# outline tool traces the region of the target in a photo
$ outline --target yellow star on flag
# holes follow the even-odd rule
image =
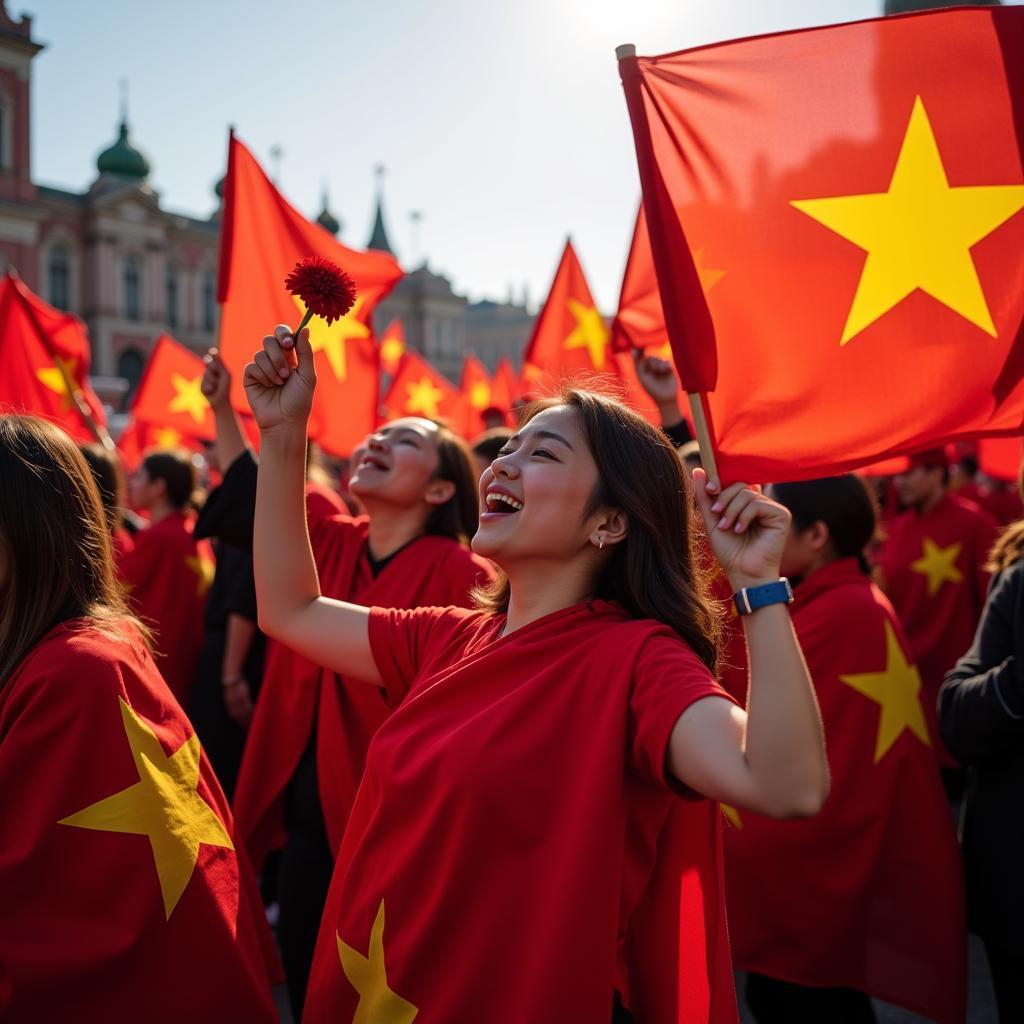
[[[393,335],[389,335],[382,340],[380,353],[382,364],[388,373],[394,374],[406,347],[401,339]]]
[[[329,324],[320,316],[313,316],[308,325],[310,333],[310,344],[314,353],[323,351],[332,372],[338,381],[344,381],[347,377],[347,357],[346,344],[349,339],[364,339],[370,337],[370,327],[357,318],[363,305],[363,298],[357,298],[353,306],[345,316]],[[298,296],[292,296],[301,314],[305,314],[306,306]]]
[[[121,717],[138,774],[138,782],[63,819],[58,823],[79,828],[147,836],[152,850],[166,915],[168,920],[193,874],[202,844],[234,850],[232,842],[215,810],[198,794],[201,750],[198,737],[194,734],[171,755],[167,755],[153,731],[120,696]]]
[[[569,298],[568,309],[576,321],[576,325],[566,339],[563,346],[565,350],[586,349],[596,370],[603,370],[606,361],[608,342],[608,331],[600,314],[594,306],[587,306],[575,299]]]
[[[483,380],[478,380],[471,385],[469,395],[470,403],[474,409],[481,410],[486,408],[490,405],[491,399],[491,389],[489,384]]]
[[[917,96],[887,192],[791,201],[792,205],[868,253],[840,341],[843,345],[919,288],[993,337],[998,335],[969,249],[1024,207],[1024,184],[951,187],[925,107]]]
[[[439,404],[444,396],[444,392],[433,384],[429,378],[423,377],[417,381],[407,385],[406,413],[410,415],[419,414],[429,419],[436,419],[439,414]]]
[[[198,576],[197,593],[198,598],[204,596],[213,581],[215,566],[208,560],[197,554],[197,556],[187,556],[185,560],[187,565]]]
[[[336,938],[339,955],[345,975],[360,997],[351,1024],[412,1024],[418,1013],[418,1008],[394,992],[388,985],[383,946],[383,936],[385,917],[384,901],[382,899],[371,931],[368,956],[364,956],[344,942],[338,934]]]
[[[173,448],[178,446],[182,440],[182,435],[176,430],[169,428],[160,428],[155,431],[153,436],[156,446],[162,448]]]
[[[927,537],[923,539],[923,555],[911,564],[912,570],[927,577],[928,596],[934,596],[946,581],[956,584],[963,581],[963,575],[955,564],[962,550],[962,545],[959,541],[954,543],[944,549]]]
[[[693,254],[694,265],[703,291],[706,295],[725,275],[725,270],[707,267],[704,264],[705,247],[700,247]]]
[[[874,759],[876,765],[905,731],[910,730],[927,748],[932,746],[920,698],[921,682],[917,668],[908,662],[891,623],[885,622],[886,647],[886,667],[879,672],[840,676],[841,681],[878,704],[881,709]]]
[[[175,395],[168,404],[168,411],[175,413],[188,413],[197,424],[202,424],[210,407],[208,401],[201,391],[202,376],[200,375],[192,379],[187,378],[177,373],[171,373],[171,384],[175,391]]]
[[[67,383],[74,380],[74,373],[75,365],[74,361],[56,356],[54,366],[37,370],[36,375],[38,380],[61,398],[61,412],[67,412],[75,405]]]
[[[740,830],[743,828],[743,822],[738,810],[731,805],[721,803],[720,808],[723,815],[726,819],[735,829]]]

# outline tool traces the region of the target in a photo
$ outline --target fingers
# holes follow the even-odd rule
[[[315,380],[315,374],[314,354],[310,342],[309,327],[301,329],[294,350],[294,354],[296,358],[296,365],[300,374],[305,378]]]
[[[757,515],[756,507],[751,510],[751,506],[762,500],[758,491],[739,481],[724,489],[711,503],[708,510],[717,519],[714,524],[715,528],[723,531],[731,529],[738,533],[744,532]]]
[[[283,329],[279,326],[275,331],[275,336],[266,336],[263,340],[263,353],[270,364],[274,373],[279,379],[279,383],[287,379],[291,371],[291,366],[284,350],[282,339],[278,333]]]
[[[288,325],[279,324],[275,327],[274,336],[285,355],[287,368],[295,368],[297,364],[294,349],[295,343],[292,330]],[[308,335],[308,327],[306,330]]]
[[[255,385],[264,388],[280,387],[283,382],[274,370],[264,352],[259,352],[254,356],[254,360],[245,367],[243,378],[243,384],[247,388]]]

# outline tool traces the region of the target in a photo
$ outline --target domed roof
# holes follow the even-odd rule
[[[333,214],[329,208],[326,188],[323,193],[322,208],[315,221],[332,235],[337,236],[342,228],[342,224]]]
[[[224,196],[226,180],[226,174],[217,180],[214,186],[214,190],[215,194],[219,200],[223,200]]]
[[[150,165],[146,155],[133,146],[129,140],[129,131],[126,119],[122,119],[119,128],[119,137],[113,145],[101,152],[97,159],[97,168],[100,174],[112,174],[128,178],[145,179],[150,171]]]

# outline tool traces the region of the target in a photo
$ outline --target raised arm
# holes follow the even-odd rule
[[[262,433],[254,534],[254,569],[260,629],[316,663],[352,678],[378,684],[381,680],[368,642],[368,608],[321,597],[306,524],[304,493],[304,467],[307,425],[316,381],[313,354],[305,328],[294,345],[288,327],[279,325],[244,371],[245,394]]]
[[[772,604],[743,617],[749,655],[750,677],[747,712],[718,697],[694,702],[679,719],[670,738],[669,767],[674,775],[696,791],[724,802],[777,818],[811,816],[821,809],[829,791],[829,774],[819,710],[811,680],[785,605]],[[740,483],[721,492],[697,469],[693,483],[708,536],[734,590],[776,581],[790,518],[787,509]]]
[[[249,448],[237,416],[230,402],[231,375],[216,348],[210,348],[204,358],[205,367],[201,385],[202,393],[207,399],[214,413],[216,432],[215,449],[221,473],[225,473],[238,457]]]

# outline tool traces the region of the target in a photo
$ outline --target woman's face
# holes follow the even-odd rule
[[[357,451],[348,489],[362,501],[379,501],[408,508],[422,503],[435,480],[439,462],[437,443],[438,426],[429,420],[414,417],[391,421],[369,436]]]
[[[598,469],[581,430],[575,409],[563,405],[547,409],[535,416],[508,442],[502,452],[481,475],[479,496],[481,511],[478,530],[472,541],[473,550],[506,568],[517,560],[548,560],[556,562],[570,560],[590,543],[590,535],[601,513],[595,512],[584,521],[584,512],[598,482]]]

